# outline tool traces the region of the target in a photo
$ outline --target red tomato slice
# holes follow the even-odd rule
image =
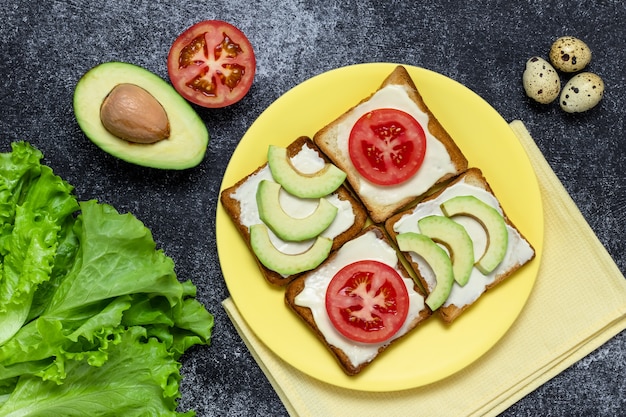
[[[341,334],[354,341],[368,343],[379,343],[387,340],[396,334],[405,321],[408,314],[409,304],[409,298],[407,289],[400,275],[391,267],[381,262],[370,260],[365,260],[350,264],[341,269],[332,279],[327,289],[325,301],[328,314],[332,323]]]
[[[215,108],[225,107],[242,99],[250,89],[254,78],[256,67],[255,55],[251,44],[247,37],[237,28],[226,22],[215,20],[206,20],[198,23],[189,28],[180,35],[171,46],[168,57],[168,73],[174,87],[182,96],[191,102],[204,107]]]
[[[410,115],[402,111],[388,108],[383,108],[366,113],[356,122],[351,131],[349,139],[349,155],[357,171],[365,178],[374,184],[383,185],[394,185],[402,183],[412,177],[422,165],[426,150],[426,139],[423,128],[417,120]]]

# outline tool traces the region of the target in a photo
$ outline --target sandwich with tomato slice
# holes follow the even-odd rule
[[[375,92],[319,130],[312,138],[301,137],[285,148],[269,145],[267,163],[222,192],[221,202],[248,245],[264,276],[270,283],[285,287],[285,303],[303,320],[334,355],[347,375],[356,375],[394,343],[408,334],[437,310],[445,322],[450,323],[487,290],[534,258],[534,250],[506,216],[479,169],[469,168],[467,159],[425,103],[405,68],[398,65]],[[472,223],[456,221],[468,211],[478,210],[477,220]],[[486,236],[478,225],[484,222],[494,225]],[[418,280],[413,279],[406,268],[412,269]],[[439,206],[444,203],[447,213]]]
[[[318,267],[298,277],[287,286],[285,294],[286,303],[311,329],[333,354],[347,375],[356,375],[396,341],[406,336],[433,313],[425,303],[424,295],[398,259],[397,253],[380,226],[370,224],[356,237],[347,242]]]
[[[332,162],[347,174],[347,180],[366,208],[373,223],[381,223],[400,209],[419,199],[435,186],[467,170],[468,161],[449,134],[427,106],[404,66],[397,66],[386,78],[378,90],[325,126],[314,135],[313,140]]]

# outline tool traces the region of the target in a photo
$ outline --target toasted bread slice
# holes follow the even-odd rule
[[[285,276],[265,267],[254,254],[251,247],[249,227],[256,223],[261,223],[256,202],[256,190],[259,182],[263,179],[272,179],[271,172],[266,162],[253,172],[230,187],[223,190],[220,196],[221,203],[242,236],[258,264],[265,279],[271,284],[279,286],[284,286],[299,274]],[[332,203],[341,207],[335,220],[321,235],[334,239],[331,251],[338,248],[362,229],[367,219],[367,214],[363,206],[350,192],[343,184],[327,198]],[[330,162],[308,137],[302,136],[297,139],[287,147],[288,157],[293,158],[305,149],[311,150],[320,158],[326,162]],[[310,242],[290,242],[286,245],[292,253],[303,252],[310,244]],[[316,202],[312,200],[302,200],[299,208],[314,207]],[[280,241],[277,237],[272,236],[276,241]]]
[[[314,135],[313,140],[332,161],[347,174],[347,180],[368,211],[373,222],[380,223],[396,212],[425,195],[434,185],[439,184],[463,172],[467,167],[467,160],[452,138],[427,106],[406,69],[402,66],[397,66],[393,72],[387,77],[377,91],[325,126]],[[417,173],[403,183],[392,186],[383,186],[371,183],[361,176],[354,166],[349,156],[348,143],[351,130],[355,123],[362,115],[378,108],[394,108],[410,114],[423,126],[427,141],[425,158]]]
[[[418,220],[429,215],[443,215],[440,204],[452,197],[460,195],[474,195],[498,210],[503,215],[508,231],[508,245],[504,259],[492,272],[485,275],[475,265],[468,283],[461,287],[457,282],[453,284],[452,290],[447,300],[438,310],[444,321],[450,323],[469,307],[485,292],[505,279],[534,258],[535,252],[532,246],[506,215],[484,176],[479,168],[469,168],[466,172],[438,191],[424,199],[412,208],[397,214],[388,219],[385,224],[385,228],[394,241],[400,232],[414,232],[419,233]],[[488,238],[482,227],[478,222],[467,217],[459,218],[455,216],[453,219],[465,226],[474,244],[475,259],[479,259],[485,248]],[[410,252],[404,254],[411,267],[415,272],[425,290],[430,293],[435,286],[435,278],[432,271],[424,261],[414,253]]]
[[[306,324],[334,355],[346,375],[355,375],[359,373],[385,350],[416,328],[418,324],[432,315],[431,311],[424,303],[424,294],[417,286],[398,259],[397,254],[381,226],[369,225],[357,236],[334,253],[321,265],[314,270],[306,273],[292,281],[287,287],[285,294],[285,302]],[[391,339],[377,344],[365,344],[354,342],[342,335],[332,326],[325,308],[325,298],[326,288],[337,271],[350,263],[367,259],[388,263],[403,277],[410,299],[410,310],[405,323]]]

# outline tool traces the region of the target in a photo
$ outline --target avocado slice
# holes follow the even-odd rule
[[[335,191],[344,181],[346,177],[345,173],[333,164],[328,163],[319,171],[311,175],[300,172],[292,165],[288,156],[286,148],[270,145],[268,151],[268,164],[273,177],[286,191],[295,196],[302,198],[320,198],[328,195]]]
[[[306,217],[298,218],[288,215],[281,206],[279,198],[281,185],[272,181],[266,180],[262,180],[258,185],[256,196],[260,219],[280,238],[287,241],[301,241],[313,238],[323,232],[334,220],[339,209],[324,198],[319,198],[319,203],[314,212]]]
[[[436,215],[430,215],[419,220],[418,225],[421,233],[429,237],[434,241],[443,245],[448,249],[450,256],[455,280],[459,285],[464,286],[469,280],[475,262],[473,242],[466,230],[463,226],[448,217]]]
[[[445,215],[449,217],[457,215],[464,215],[472,217],[482,225],[486,232],[487,236],[487,246],[484,253],[476,263],[476,267],[485,275],[491,273],[502,261],[506,255],[508,244],[508,232],[504,218],[495,208],[472,195],[454,197],[442,203],[440,207]]]
[[[199,164],[203,159],[208,145],[209,137],[205,124],[187,101],[175,91],[173,87],[156,75],[147,70],[135,65],[121,62],[107,62],[93,68],[83,75],[76,86],[73,99],[73,106],[76,119],[81,129],[90,140],[107,153],[131,163],[154,168],[180,170],[190,168]],[[123,139],[111,133],[104,125],[100,116],[102,104],[115,87],[122,84],[134,85],[141,88],[151,95],[164,109],[169,122],[169,133],[167,138],[151,143],[138,143]]]
[[[332,239],[318,236],[312,246],[307,250],[298,254],[286,254],[280,251],[274,246],[269,237],[268,229],[265,224],[255,224],[250,227],[250,242],[252,249],[259,260],[265,267],[283,275],[291,275],[306,271],[313,269],[323,262],[329,255],[332,245]]]
[[[423,234],[411,232],[407,232],[396,235],[397,243],[400,250],[404,252],[414,252],[423,258],[429,265],[436,277],[436,286],[429,294],[426,299],[426,304],[434,311],[443,305],[450,293],[454,282],[454,275],[451,261],[446,251],[430,238]]]

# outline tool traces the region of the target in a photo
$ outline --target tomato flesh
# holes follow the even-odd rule
[[[256,62],[253,49],[248,39],[240,30],[226,22],[211,20],[201,22],[191,27],[181,34],[172,45],[168,57],[168,72],[173,85],[180,94],[188,100],[201,106],[214,108],[227,106],[241,100],[249,90],[252,84],[256,68]]]
[[[348,146],[350,159],[358,172],[366,179],[375,184],[388,186],[399,184],[408,180],[418,171],[424,160],[426,149],[426,139],[424,130],[419,122],[408,113],[395,109],[383,108],[367,112],[357,120],[350,133]]]
[[[408,292],[403,280],[396,270],[381,262],[370,260],[365,260],[351,263],[340,270],[332,279],[328,287],[325,300],[327,313],[334,327],[344,336],[354,341],[365,343],[379,343],[387,340],[397,333],[405,321],[408,314],[409,304]]]

